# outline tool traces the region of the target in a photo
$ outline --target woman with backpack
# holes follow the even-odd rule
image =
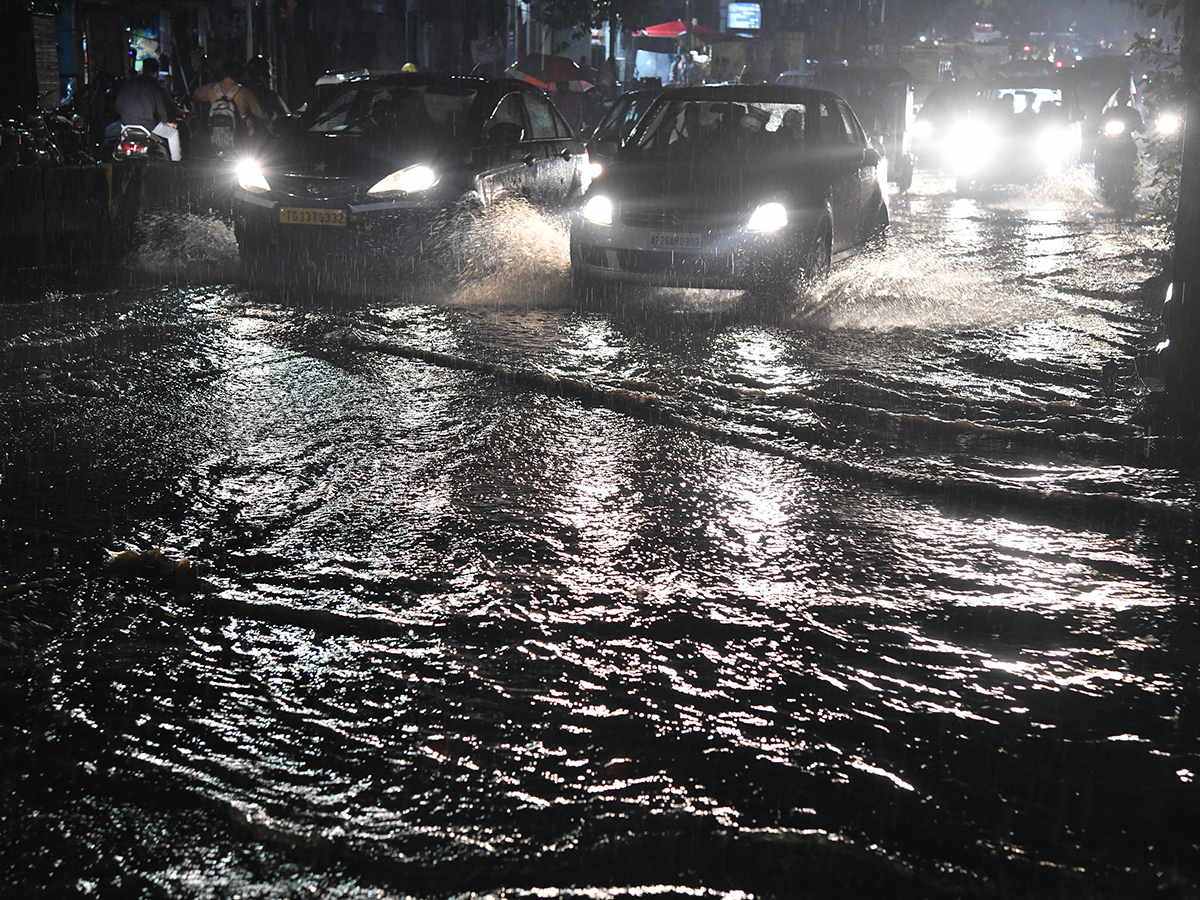
[[[193,93],[195,100],[209,104],[207,120],[212,150],[219,156],[227,155],[262,137],[271,130],[270,119],[251,89],[239,83],[237,79],[237,65],[227,61],[218,71],[219,79],[198,88]]]

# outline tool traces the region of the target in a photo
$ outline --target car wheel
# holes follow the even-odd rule
[[[831,239],[828,227],[822,227],[811,243],[803,258],[802,269],[803,284],[807,288],[811,288],[829,277],[831,266]]]
[[[873,210],[863,218],[863,228],[862,241],[867,242],[883,233],[891,221],[886,203],[881,194],[877,194],[867,208]]]

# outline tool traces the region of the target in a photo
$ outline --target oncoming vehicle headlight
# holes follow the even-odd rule
[[[1044,163],[1057,167],[1065,164],[1077,148],[1074,140],[1074,136],[1069,130],[1055,129],[1044,131],[1038,138],[1038,149]]]
[[[438,178],[434,170],[425,165],[414,165],[394,172],[382,179],[369,189],[367,193],[371,195],[394,193],[417,193],[430,189],[438,183]]]
[[[920,141],[925,141],[932,138],[935,130],[933,125],[928,119],[918,119],[912,124],[911,133],[913,138]]]
[[[272,190],[257,162],[251,159],[243,159],[236,164],[235,173],[238,185],[243,189],[253,192],[266,192]]]
[[[980,122],[969,121],[958,124],[951,133],[949,142],[950,158],[955,169],[960,172],[973,172],[989,162],[995,150],[996,136],[994,129]]]
[[[613,219],[613,203],[608,197],[601,195],[595,195],[586,201],[581,211],[583,218],[594,224],[606,226],[611,226]]]
[[[1182,119],[1177,113],[1171,112],[1165,112],[1158,117],[1157,126],[1160,133],[1165,136],[1173,135],[1179,131],[1182,126]]]
[[[1124,122],[1117,119],[1113,119],[1106,123],[1104,127],[1105,134],[1111,137],[1116,137],[1125,133],[1127,129]]]
[[[751,232],[766,233],[776,232],[788,224],[788,216],[786,208],[781,203],[772,201],[759,205],[751,215],[746,228]]]

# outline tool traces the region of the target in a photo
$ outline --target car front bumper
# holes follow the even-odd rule
[[[611,226],[597,225],[577,216],[571,231],[571,263],[575,274],[594,281],[619,282],[656,286],[746,290],[774,286],[800,278],[799,263],[807,229],[794,225],[772,233],[754,233],[741,228],[713,229],[695,232],[680,232],[615,224]]]
[[[404,198],[362,202],[351,202],[260,194],[238,189],[233,198],[235,232],[243,251],[262,251],[269,247],[290,246],[337,249],[369,244],[376,239],[387,239],[391,249],[409,249],[420,253],[426,241],[453,212],[453,205]]]

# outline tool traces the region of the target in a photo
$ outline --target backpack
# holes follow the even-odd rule
[[[222,84],[218,83],[214,86],[216,96],[210,105],[208,116],[209,135],[212,147],[220,154],[234,149],[240,114],[232,98],[241,90],[241,85],[236,86],[231,93],[225,94]]]

